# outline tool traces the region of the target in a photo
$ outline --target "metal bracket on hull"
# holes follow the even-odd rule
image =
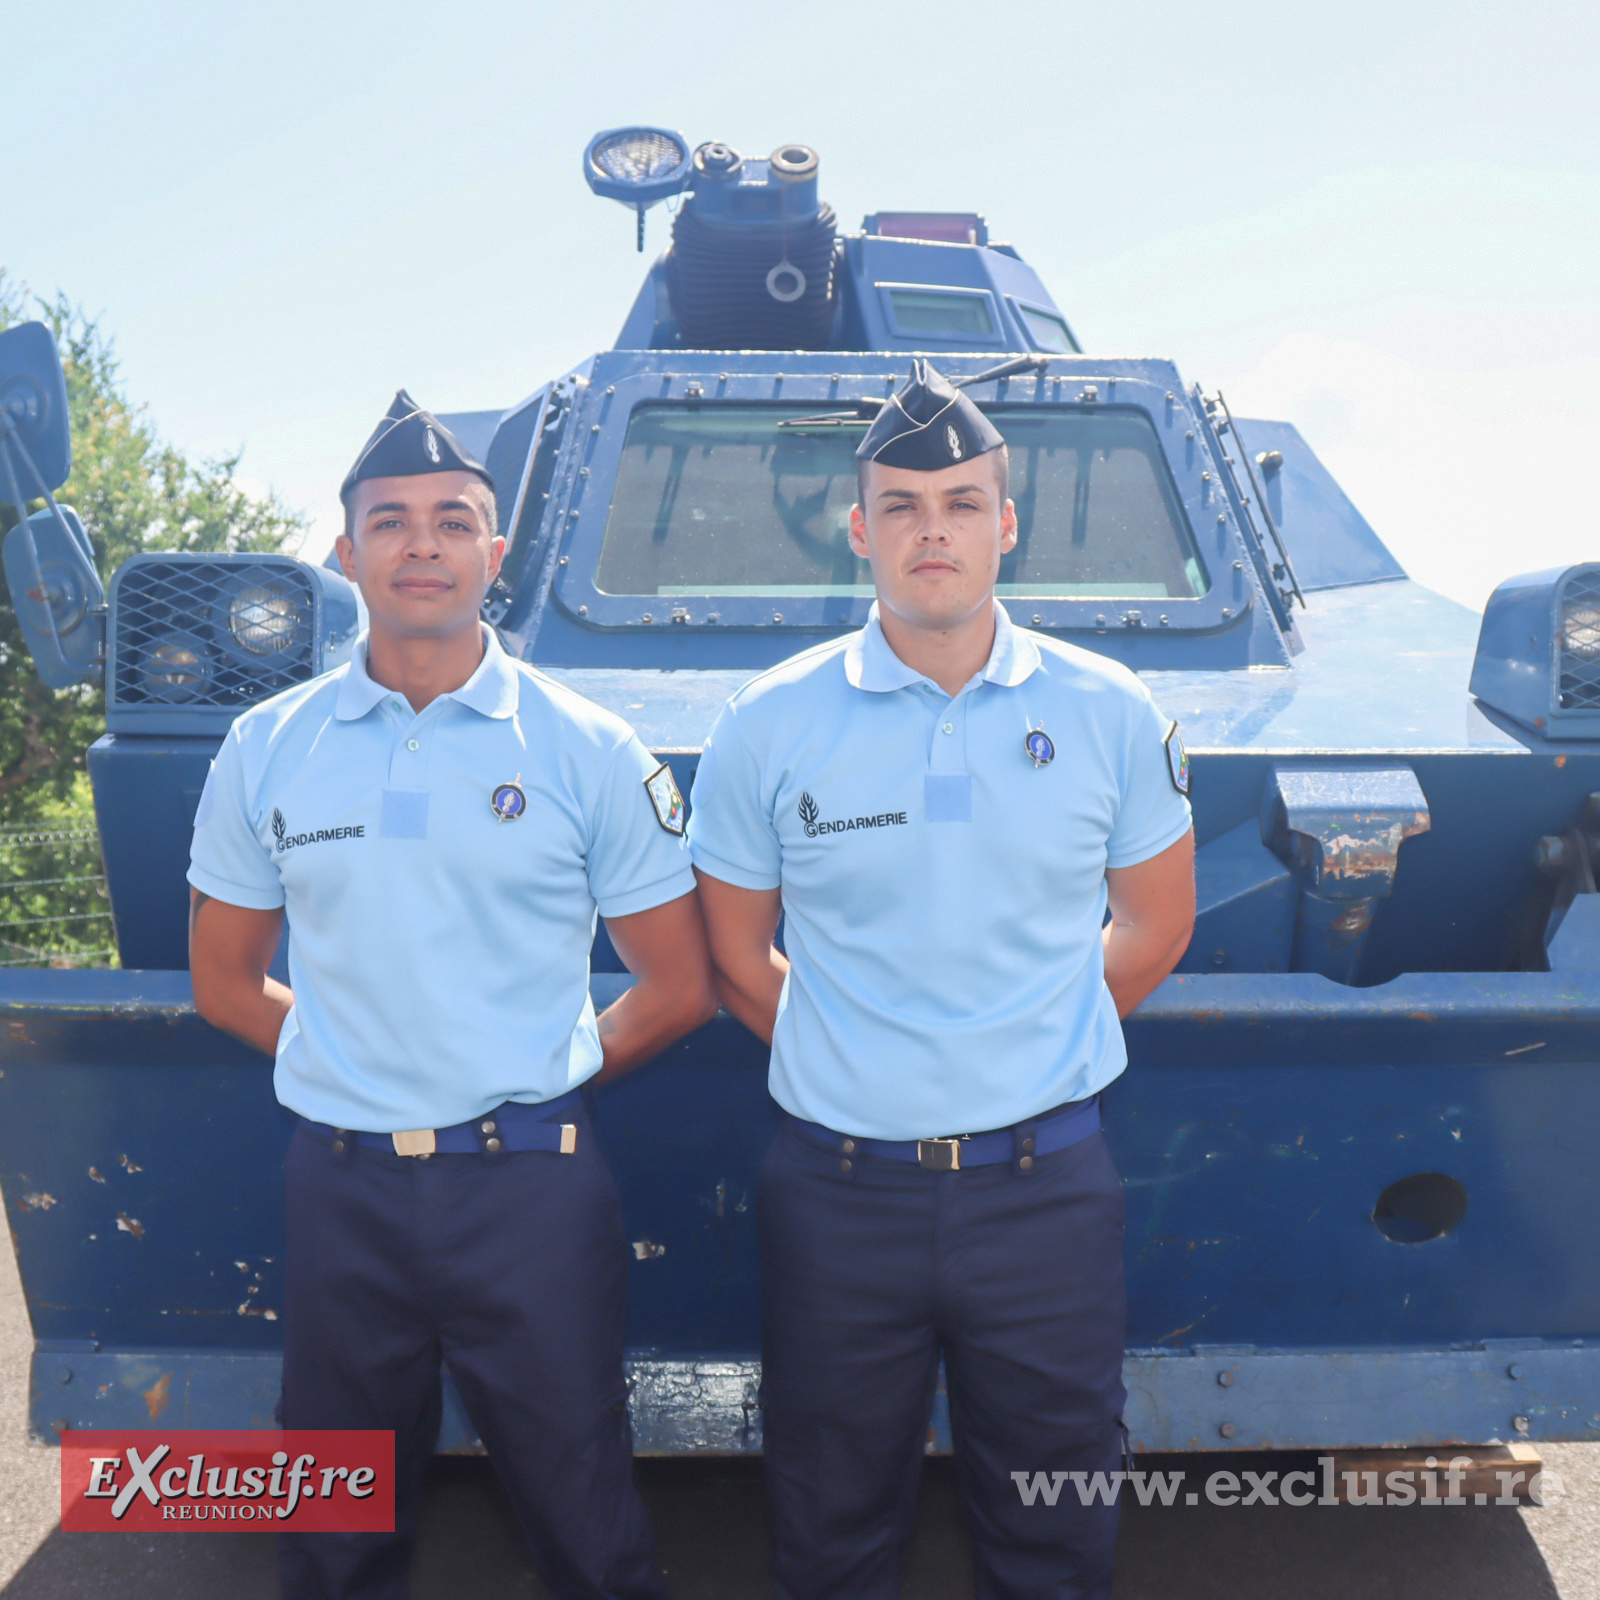
[[[1377,902],[1392,892],[1400,844],[1431,827],[1430,807],[1410,767],[1380,768],[1278,765],[1271,769],[1261,811],[1262,839],[1297,871],[1302,889],[1292,956],[1293,971],[1317,972],[1343,985],[1355,982]]]

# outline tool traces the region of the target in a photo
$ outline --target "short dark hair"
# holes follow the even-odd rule
[[[468,487],[481,491],[481,505],[491,539],[498,535],[498,508],[496,495],[487,483],[475,477]],[[354,538],[354,525],[352,504],[359,492],[359,482],[351,488],[348,498],[343,501],[343,536]]]
[[[984,453],[993,457],[1001,508],[1009,496],[1009,448],[1004,442],[995,450]],[[858,458],[856,471],[857,479],[857,502],[865,509],[866,491],[865,487],[867,462]]]

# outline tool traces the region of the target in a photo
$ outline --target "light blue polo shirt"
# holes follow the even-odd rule
[[[790,972],[779,1003],[769,1082],[775,1099],[794,1115],[852,1135],[904,1140],[1000,1128],[1101,1089],[1126,1066],[1124,1040],[1102,966],[1107,869],[1135,865],[1170,847],[1191,827],[1189,803],[1176,787],[1165,739],[1171,729],[1134,673],[1107,658],[1016,627],[997,603],[995,644],[986,667],[953,698],[893,654],[873,609],[865,630],[803,653],[752,681],[728,702],[708,739],[694,785],[689,839],[695,864],[708,875],[752,891],[781,887]],[[1041,728],[1054,747],[1053,759],[1036,765],[1025,741]]]
[[[215,760],[196,815],[189,883],[215,899],[254,909],[286,908],[291,930],[289,970],[295,1001],[278,1040],[274,1084],[280,1102],[310,1119],[349,1129],[382,1132],[451,1126],[510,1099],[537,1103],[556,1097],[596,1073],[603,1059],[587,980],[596,916],[624,917],[678,898],[695,887],[683,839],[662,827],[644,781],[658,767],[626,723],[509,657],[487,627],[485,657],[468,682],[420,711],[367,676],[365,635],[347,665],[252,708],[234,723]],[[507,784],[521,788],[527,804],[512,820],[501,820],[490,801]],[[501,810],[516,811],[515,797],[501,794]]]

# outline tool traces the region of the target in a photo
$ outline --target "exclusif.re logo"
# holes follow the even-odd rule
[[[271,816],[270,822],[277,852],[283,853],[295,847],[313,843],[364,837],[365,829],[364,824],[325,829],[318,829],[292,835],[287,832],[287,825],[281,810],[275,807]]]
[[[392,1532],[394,1528],[395,1461],[393,1432],[366,1430],[66,1430],[61,1438],[61,1526],[67,1531],[190,1531],[222,1524],[235,1531]]]
[[[801,796],[797,809],[805,834],[809,838],[851,831],[908,825],[908,814],[903,811],[833,820],[821,820],[819,807],[808,791]]]

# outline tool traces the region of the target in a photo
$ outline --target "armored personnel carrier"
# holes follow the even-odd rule
[[[614,343],[509,407],[447,418],[493,471],[510,555],[484,612],[513,652],[629,720],[689,793],[701,742],[726,696],[760,668],[866,621],[871,580],[845,540],[860,431],[922,353],[990,410],[1010,443],[1020,535],[998,589],[1015,621],[1127,662],[1181,726],[1192,759],[1200,910],[1189,954],[1126,1024],[1132,1064],[1104,1100],[1107,1131],[1128,1188],[1130,1433],[1140,1450],[1408,1445],[1600,1438],[1600,1253],[1586,1240],[1600,1203],[1600,892],[1600,563],[1509,578],[1481,617],[1413,583],[1289,421],[1239,418],[1165,359],[1088,354],[1038,274],[976,214],[876,212],[847,234],[819,196],[817,155],[797,144],[758,159],[658,129],[625,128],[592,140],[582,166],[595,192],[639,209],[673,200],[672,246],[649,269]],[[185,968],[188,832],[211,754],[241,709],[344,660],[358,625],[354,595],[338,574],[282,556],[138,554],[101,585],[75,517],[52,500],[8,536],[5,571],[40,670],[57,686],[104,673],[107,731],[88,751],[121,970],[9,972],[0,979],[0,1178],[35,1337],[30,1416],[47,1440],[69,1426],[270,1426],[278,1389],[282,1156],[291,1120],[272,1098],[270,1063],[197,1017]],[[759,1340],[752,1188],[774,1121],[758,1042],[724,1015],[600,1097],[599,1124],[624,1194],[633,1251],[629,1365],[638,1449],[653,1453],[759,1451]],[[27,324],[0,337],[0,494],[14,504],[45,496],[69,475],[61,373],[46,329]],[[601,929],[592,956],[597,1006],[631,982]],[[452,1400],[439,1448],[472,1449],[471,1427]],[[948,1442],[942,1399],[931,1417],[931,1448]]]

